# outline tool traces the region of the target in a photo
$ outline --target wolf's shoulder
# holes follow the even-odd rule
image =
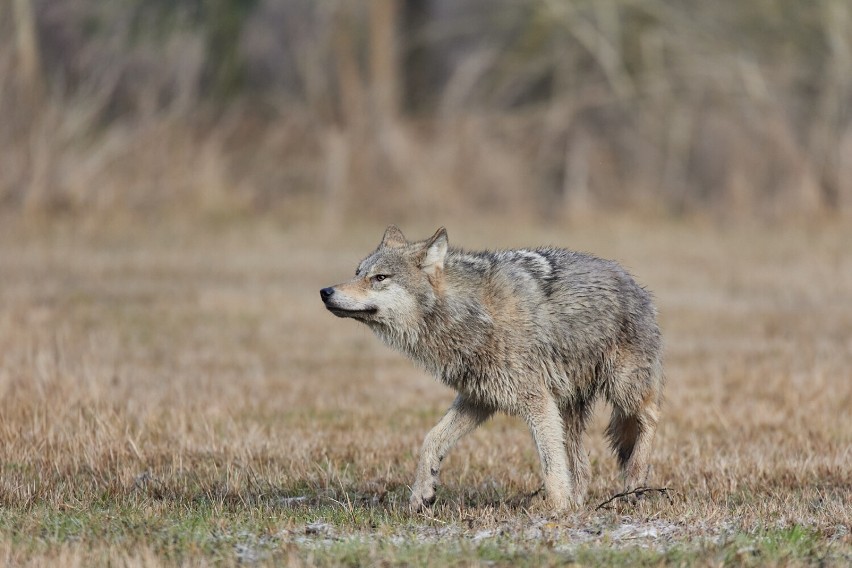
[[[592,254],[554,246],[538,246],[540,247],[473,251],[455,249],[450,251],[447,258],[447,268],[461,278],[483,278],[488,280],[513,281],[532,279],[545,283],[553,283],[557,281],[581,283],[606,282],[614,279],[619,280],[628,273],[616,262],[599,257]]]
[[[590,253],[556,246],[539,246],[507,249],[492,249],[472,251],[452,247],[448,252],[447,261],[451,264],[466,268],[485,270],[496,268],[502,265],[525,265],[537,267],[543,270],[552,270],[558,268],[587,265],[608,266],[619,266],[615,261],[605,259]]]

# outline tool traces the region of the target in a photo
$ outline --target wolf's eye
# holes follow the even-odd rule
[[[389,277],[388,275],[379,274],[372,277],[372,279],[376,282],[381,282],[383,281]]]

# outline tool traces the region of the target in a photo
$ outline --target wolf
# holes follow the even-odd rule
[[[355,319],[367,325],[383,342],[400,351],[458,393],[449,410],[424,439],[410,499],[411,508],[418,512],[434,504],[441,462],[455,443],[498,411],[520,417],[528,425],[539,454],[547,505],[556,509],[582,506],[590,477],[588,457],[581,440],[596,398],[601,395],[613,406],[606,433],[622,470],[626,491],[645,485],[664,384],[661,335],[651,294],[617,263],[587,254],[554,247],[475,252],[449,247],[446,229],[440,228],[429,239],[409,242],[397,226],[388,226],[378,247],[359,263],[352,280],[319,290],[326,309],[336,316]]]

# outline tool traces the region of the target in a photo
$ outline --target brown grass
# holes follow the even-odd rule
[[[620,489],[615,464],[601,435],[607,414],[599,407],[587,440],[593,471],[588,507],[575,514],[549,518],[527,497],[540,486],[537,461],[528,432],[518,420],[498,417],[459,445],[447,461],[434,518],[409,516],[405,506],[420,441],[453,397],[450,391],[380,344],[364,327],[325,314],[316,293],[321,286],[344,280],[381,234],[381,227],[353,228],[334,238],[262,224],[212,229],[165,228],[91,235],[55,228],[45,231],[1,230],[0,248],[0,561],[16,564],[140,564],[264,560],[297,563],[441,563],[445,549],[467,562],[625,561],[605,551],[651,547],[644,561],[839,563],[852,559],[852,420],[852,275],[851,230],[837,226],[708,228],[700,224],[604,222],[567,228],[515,227],[508,231],[462,223],[448,225],[451,241],[469,248],[555,243],[622,260],[657,295],[667,347],[667,401],[654,454],[652,484],[670,487],[673,503],[661,498],[596,512],[593,507]],[[407,232],[427,234],[425,225]]]

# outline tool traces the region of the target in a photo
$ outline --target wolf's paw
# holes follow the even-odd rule
[[[426,484],[415,484],[410,499],[409,504],[411,511],[416,513],[431,508],[436,499],[435,485],[431,482]]]
[[[544,491],[540,490],[525,498],[525,507],[534,513],[547,515],[553,513],[559,513],[576,509],[577,505],[571,497],[564,495],[547,495]]]
[[[547,495],[545,499],[545,503],[546,508],[552,511],[559,512],[575,509],[577,506],[574,500],[568,495]]]

